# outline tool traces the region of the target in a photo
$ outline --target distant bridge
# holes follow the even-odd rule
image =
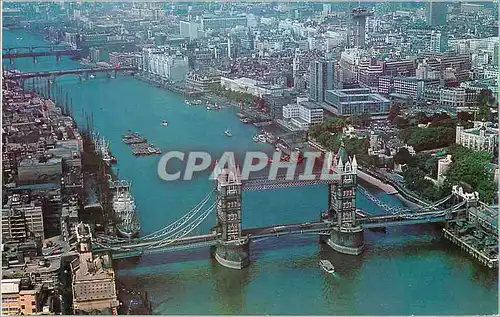
[[[86,77],[92,74],[101,73],[107,73],[109,74],[114,73],[116,76],[116,72],[123,71],[137,71],[139,68],[132,66],[126,66],[124,67],[107,67],[87,68],[67,70],[50,71],[42,72],[29,72],[23,73],[17,72],[9,72],[4,76],[8,79],[15,80],[23,80],[36,77],[41,78],[54,78],[60,76],[72,74],[77,75],[82,75]]]
[[[11,65],[12,63],[13,65],[14,59],[21,58],[25,58],[32,57],[34,62],[37,63],[39,57],[55,56],[57,61],[60,61],[61,56],[71,56],[75,57],[80,56],[82,50],[53,50],[55,51],[33,52],[23,52],[17,53],[11,52],[2,54],[2,58],[5,60],[9,59]]]

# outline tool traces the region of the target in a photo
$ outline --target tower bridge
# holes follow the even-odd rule
[[[110,252],[114,258],[124,258],[154,253],[180,251],[189,249],[211,247],[213,257],[222,265],[229,268],[240,269],[250,264],[250,245],[265,239],[290,235],[315,235],[333,249],[343,254],[358,255],[364,250],[364,229],[400,225],[444,222],[447,229],[450,224],[473,221],[482,232],[487,232],[498,241],[497,225],[492,220],[496,213],[492,210],[485,211],[479,202],[477,193],[465,194],[461,188],[455,187],[450,195],[432,205],[415,208],[394,208],[379,200],[357,184],[356,174],[357,168],[356,157],[349,158],[342,147],[334,158],[331,154],[327,160],[331,173],[326,177],[314,177],[314,181],[288,180],[282,176],[272,180],[258,179],[242,180],[239,167],[216,170],[216,188],[209,193],[192,209],[183,216],[169,225],[157,231],[139,238],[127,239],[104,235],[97,235],[92,238],[92,247],[94,252]],[[242,192],[246,190],[264,190],[294,186],[303,186],[324,183],[327,187],[328,208],[314,221],[303,223],[283,224],[254,228],[242,228]],[[386,213],[382,215],[372,215],[355,207],[355,202],[358,191],[383,209]],[[193,235],[193,231],[215,212],[216,224],[207,234]],[[479,257],[484,264],[492,267],[497,265],[498,251],[493,258]],[[450,230],[444,232],[445,237],[457,236]]]

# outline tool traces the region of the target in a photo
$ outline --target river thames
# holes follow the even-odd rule
[[[441,237],[439,227],[432,225],[389,227],[386,233],[365,232],[365,252],[357,257],[339,254],[318,243],[317,238],[300,236],[270,239],[251,246],[251,266],[238,272],[224,268],[210,258],[208,249],[203,250],[146,256],[135,262],[120,261],[116,264],[118,280],[130,287],[137,285],[148,291],[155,314],[254,314],[341,315],[362,314],[378,315],[445,314],[498,314],[498,283],[497,272],[486,269]],[[119,177],[132,181],[132,192],[136,200],[143,234],[162,228],[190,210],[215,184],[204,177],[192,181],[164,182],[156,174],[159,156],[133,157],[129,147],[121,142],[121,137],[129,129],[139,132],[162,150],[207,150],[216,154],[228,149],[242,154],[245,150],[270,150],[267,146],[254,143],[251,137],[258,129],[240,123],[234,114],[234,108],[208,112],[202,107],[186,106],[182,97],[131,77],[118,76],[115,80],[100,76],[83,82],[70,75],[56,79],[57,84],[72,98],[75,121],[84,125],[83,111],[93,113],[94,128],[110,141],[113,154],[118,160],[116,167]],[[324,185],[259,192],[248,192],[243,195],[243,228],[277,224],[316,221],[327,204],[327,189]],[[45,57],[34,65],[32,59],[18,59],[12,66],[5,62],[3,66],[24,71],[82,68],[78,63],[67,58],[57,63],[54,57]],[[3,47],[28,46],[44,43],[42,36],[19,30],[9,31],[3,30]],[[318,266],[318,258],[328,258],[338,271],[332,275],[325,274]],[[380,213],[378,207],[359,194],[356,205],[369,212]],[[403,204],[398,199],[366,185],[380,199],[398,206]],[[206,220],[196,233],[208,232],[215,222],[215,215]],[[229,128],[234,137],[228,139],[223,132]],[[169,120],[168,128],[161,125],[161,120]]]

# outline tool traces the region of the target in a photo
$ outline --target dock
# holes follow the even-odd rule
[[[131,132],[123,136],[122,140],[124,143],[129,145],[134,144],[146,143],[147,141],[147,139],[141,136],[139,133],[135,132]]]
[[[458,232],[454,232],[451,230],[443,227],[443,236],[466,252],[483,265],[489,268],[498,268],[498,258],[494,257],[492,258],[488,256],[488,252],[484,252],[487,250],[480,250],[478,247],[474,246],[474,237],[470,236],[471,235],[460,236]]]
[[[131,145],[133,155],[137,156],[152,155],[161,154],[162,152],[159,148],[151,144],[143,143],[136,143]]]

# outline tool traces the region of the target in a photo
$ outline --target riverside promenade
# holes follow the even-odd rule
[[[390,185],[385,183],[378,179],[358,169],[357,174],[358,177],[363,180],[381,189],[386,193],[390,195],[393,195],[398,193],[398,192],[394,187]]]

